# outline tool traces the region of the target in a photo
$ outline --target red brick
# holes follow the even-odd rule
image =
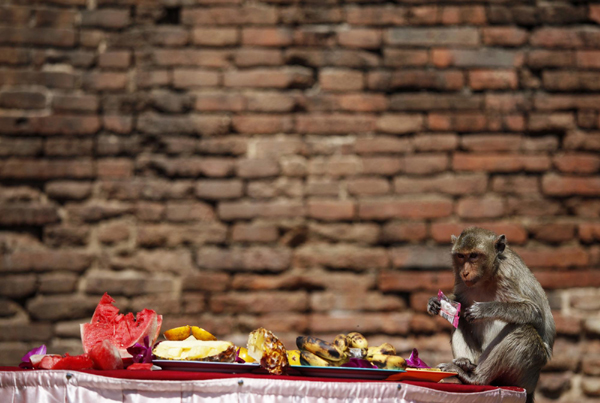
[[[35,156],[41,154],[43,150],[43,139],[28,139],[20,138],[0,137],[0,156],[4,157]]]
[[[291,7],[285,8],[280,11],[280,21],[284,24],[332,24],[341,23],[343,20],[343,13],[341,7],[315,7],[309,11],[303,7],[293,6]]]
[[[384,248],[376,248],[338,244],[334,245],[324,244],[313,244],[308,246],[303,246],[295,249],[293,262],[295,266],[308,268],[313,267],[320,267],[344,269],[359,271],[363,271],[373,269],[387,268],[389,264],[389,260],[387,252]]]
[[[333,221],[350,220],[354,218],[355,214],[355,203],[351,201],[339,200],[329,200],[309,199],[307,205],[307,216],[313,218],[325,221]]]
[[[55,251],[51,250],[45,251],[35,251],[22,251],[4,255],[0,265],[0,271],[5,272],[40,271],[66,271],[83,272],[92,264],[93,258],[87,253],[71,251]]]
[[[535,239],[543,242],[554,243],[560,243],[567,242],[575,238],[575,232],[576,226],[572,223],[535,223],[528,225],[528,229]]]
[[[509,194],[535,194],[540,192],[540,186],[538,177],[533,177],[521,175],[509,176],[504,175],[502,176],[497,176],[492,179],[492,190],[495,192]]]
[[[97,234],[98,240],[102,243],[112,245],[129,239],[131,235],[130,227],[123,223],[113,223],[108,225],[100,227]],[[122,279],[118,280],[122,282]]]
[[[446,272],[426,271],[382,271],[379,277],[378,287],[381,291],[386,292],[394,291],[399,292],[412,292],[420,290],[425,290],[435,292],[440,289],[451,290],[454,284],[454,275],[450,270]]]
[[[40,226],[57,222],[60,220],[57,206],[50,204],[29,203],[19,202],[17,203],[3,203],[0,207],[0,224],[7,226]],[[0,270],[2,266],[0,265]]]
[[[269,159],[241,159],[243,160],[238,160],[236,169],[238,177],[247,178],[257,178],[275,176],[279,174],[279,165],[276,161]]]
[[[361,219],[382,220],[396,218],[418,219],[431,218],[439,218],[449,216],[452,212],[453,208],[453,204],[451,200],[443,198],[428,198],[428,199],[366,200],[359,201],[358,208],[358,214]]]
[[[312,72],[304,67],[291,67],[282,69],[255,69],[240,71],[225,72],[224,77],[224,86],[236,88],[283,88],[296,87],[300,86],[305,87],[311,86],[313,82]]]
[[[268,243],[276,241],[279,237],[279,230],[275,225],[267,224],[252,224],[238,223],[233,226],[231,234],[232,241],[237,242],[247,242]]]
[[[485,9],[483,6],[476,5],[472,6],[446,6],[441,9],[441,21],[443,25],[455,25],[459,24],[478,25],[484,25],[487,19]]]
[[[600,90],[600,72],[590,71],[575,71],[554,70],[550,71],[544,71],[542,76],[544,87],[551,90],[564,91],[572,91],[576,90],[591,91],[595,91]]]
[[[76,42],[76,31],[69,29],[41,28],[32,28],[0,27],[0,42],[5,44],[22,45],[52,46],[69,48],[74,46]]]
[[[81,14],[81,25],[84,27],[97,27],[111,29],[119,29],[124,28],[130,24],[130,11],[127,9],[117,9],[101,8],[103,9],[89,10],[84,10]]]
[[[357,93],[355,94],[350,93],[348,94],[341,94],[334,96],[340,111],[368,112],[372,112],[385,111],[388,106],[387,98],[382,94]]]
[[[559,171],[569,173],[577,173],[581,174],[597,172],[600,168],[600,158],[598,155],[585,153],[570,153],[566,154],[562,153],[554,156],[553,159],[554,164],[558,169]]]
[[[433,49],[432,54],[432,60],[434,65],[440,68],[450,67],[448,66],[467,67],[498,68],[505,68],[518,67],[522,65],[524,60],[524,56],[521,52],[512,50],[489,48],[476,49],[478,50],[464,49]]]
[[[212,207],[206,203],[200,202],[170,202],[166,204],[165,217],[168,221],[180,222],[201,221],[213,221],[216,217]]]
[[[464,73],[455,70],[435,71],[410,70],[395,71],[390,77],[380,80],[376,73],[370,72],[367,78],[369,88],[375,90],[388,91],[391,89],[417,89],[450,90],[458,90],[462,88],[464,84]]]
[[[451,235],[458,236],[465,229],[472,226],[475,226],[487,229],[492,231],[499,235],[501,234],[505,234],[509,244],[524,244],[528,239],[528,233],[522,224],[518,223],[504,222],[476,222],[465,223],[441,222],[431,223],[431,237],[438,243],[451,243]]]
[[[0,177],[10,179],[34,179],[71,178],[86,178],[93,177],[95,173],[94,166],[91,160],[87,159],[73,160],[48,160],[11,159],[0,162]]]
[[[348,192],[352,195],[377,195],[386,194],[390,192],[390,186],[389,181],[384,178],[374,177],[363,177],[365,178],[349,179],[347,183],[347,188]]]
[[[516,47],[524,45],[527,41],[528,37],[527,31],[523,29],[515,27],[508,26],[506,27],[487,27],[482,29],[483,44],[494,46],[507,46]]]
[[[226,271],[231,270],[280,272],[288,269],[291,262],[292,253],[289,249],[280,247],[274,248],[258,246],[254,247],[225,249],[210,247],[202,248],[198,251],[196,261],[200,267],[210,270],[219,270]]]
[[[159,26],[156,25],[149,28],[150,42],[155,45],[159,45],[173,47],[186,45],[189,40],[190,34],[187,29],[177,26],[167,26],[169,25]]]
[[[373,49],[381,46],[382,35],[380,30],[362,28],[352,28],[354,29],[339,31],[337,34],[337,39],[340,46],[352,48],[358,48]]]
[[[319,47],[323,46],[330,47],[334,46],[336,43],[335,31],[333,27],[320,25],[316,26],[312,26],[300,26],[294,29],[294,45],[305,47]]]
[[[29,63],[31,58],[30,55],[30,50],[28,49],[9,47],[0,47],[0,64],[17,65],[21,65]]]
[[[495,114],[489,114],[460,112],[455,114],[439,113],[430,113],[428,116],[428,125],[431,130],[440,131],[448,131],[452,130],[460,132],[505,131],[521,131],[525,130],[525,122],[522,114],[503,114],[499,116]]]
[[[238,133],[249,134],[259,133],[264,134],[287,132],[291,131],[293,124],[291,117],[284,115],[270,115],[262,114],[260,115],[242,115],[234,116],[232,122],[232,126]]]
[[[245,94],[245,99],[248,111],[267,112],[288,112],[293,110],[296,105],[297,99],[293,94],[284,93],[262,92],[255,92],[251,93]]]
[[[516,89],[518,86],[518,80],[516,72],[513,70],[471,70],[469,73],[469,84],[471,88],[475,90],[492,89],[496,90],[501,89]]]
[[[237,29],[233,28],[206,28],[194,28],[192,31],[192,43],[196,45],[221,47],[228,46],[237,45],[239,41],[239,33]]]
[[[298,202],[293,201],[285,202],[281,201],[273,202],[261,202],[238,201],[234,202],[223,202],[218,205],[218,214],[221,219],[226,221],[240,219],[250,219],[259,217],[270,218],[296,218],[305,216],[305,209],[303,204]]]
[[[469,96],[458,94],[446,94],[421,92],[415,93],[394,94],[390,99],[390,109],[397,110],[413,110],[417,111],[444,110],[469,110],[471,109],[476,110],[481,108],[483,104],[483,98],[478,94],[469,94]]]
[[[416,243],[424,241],[427,237],[427,227],[425,223],[415,222],[399,222],[393,221],[383,225],[381,232],[381,241],[385,243],[406,242]]]
[[[1,92],[0,93],[0,107],[12,109],[40,109],[46,107],[46,96],[43,92],[20,90],[6,90]]]
[[[241,94],[220,92],[203,92],[195,95],[195,100],[194,109],[198,111],[214,112],[221,111],[243,111],[246,107],[246,99]]]
[[[592,196],[596,196],[600,194],[600,177],[586,177],[562,176],[555,174],[546,174],[542,179],[542,188],[544,193],[548,195],[559,196],[569,196],[573,195]]]
[[[145,89],[147,88],[158,87],[170,84],[172,79],[170,71],[164,70],[158,70],[146,71],[139,69],[136,75],[136,82],[137,88]]]
[[[131,116],[115,115],[106,115],[106,114],[102,116],[102,125],[104,129],[110,131],[114,133],[123,134],[127,134],[131,132],[133,124],[133,120]]]
[[[598,60],[600,56],[600,51],[577,51],[575,55],[577,66],[583,69],[596,69],[600,68],[600,61]]]
[[[475,198],[472,197],[468,198],[464,198],[458,201],[456,209],[458,216],[469,219],[478,219],[497,218],[502,216],[505,211],[503,200],[496,197],[491,197]]]
[[[129,67],[131,62],[131,53],[128,51],[108,51],[100,54],[98,63],[101,68],[118,69],[125,69]]]
[[[569,247],[547,248],[525,249],[522,247],[514,248],[515,250],[529,267],[548,267],[563,268],[585,266],[589,265],[589,256],[587,252],[580,248],[568,246]]]
[[[84,75],[83,80],[83,86],[85,89],[99,91],[110,91],[125,90],[128,81],[128,77],[126,73],[110,72],[89,72]]]
[[[477,171],[500,172],[514,172],[523,170],[528,171],[544,171],[550,168],[550,160],[548,156],[542,155],[499,154],[481,154],[477,155],[465,154],[453,154],[452,166],[455,170],[462,171]]]
[[[398,176],[394,178],[394,185],[395,193],[402,194],[427,193],[440,193],[454,195],[483,194],[487,187],[487,179],[486,175],[477,173],[471,174],[457,174],[447,173],[431,177],[422,177],[424,178],[405,176]]]
[[[275,24],[277,21],[277,9],[273,7],[264,5],[249,5],[251,6],[233,7],[189,8],[183,8],[181,15],[181,20],[184,25],[235,25],[258,24]]]
[[[319,84],[323,90],[334,91],[348,91],[361,90],[364,86],[364,80],[363,73],[355,70],[341,69],[324,69],[320,71],[319,78]]]
[[[412,26],[427,25],[435,25],[439,23],[440,19],[440,11],[438,7],[434,5],[430,6],[418,6],[410,8],[407,14],[407,19],[408,25]]]
[[[375,118],[371,115],[349,114],[309,114],[305,115],[296,115],[296,131],[299,133],[307,133],[311,134],[318,133],[324,133],[343,134],[359,132],[368,132],[374,130],[375,126]]]
[[[11,85],[15,86],[22,85],[37,85],[46,86],[50,88],[55,88],[70,89],[74,88],[78,75],[70,72],[54,71],[29,71],[9,69],[0,70],[0,84],[5,85]]]
[[[98,110],[99,105],[99,101],[97,97],[93,95],[63,95],[55,94],[52,99],[52,106],[55,111],[66,112],[70,112],[74,111],[79,112],[94,112]]]
[[[395,134],[404,134],[419,131],[423,129],[424,120],[422,115],[394,114],[384,114],[379,117],[376,122],[376,128],[379,132]]]
[[[241,197],[243,193],[243,185],[241,181],[235,180],[200,180],[196,183],[195,194],[199,199],[215,200],[235,198]]]
[[[155,64],[162,67],[177,66],[191,66],[217,68],[228,66],[231,52],[227,50],[221,50],[173,49],[157,49],[153,49],[151,56]]]
[[[234,62],[237,66],[244,67],[269,66],[277,66],[283,64],[283,55],[280,49],[264,49],[242,48],[234,53]]]
[[[412,27],[392,28],[387,31],[384,36],[384,40],[388,44],[396,46],[476,46],[479,44],[479,35],[477,29],[469,27],[419,28]]]
[[[220,85],[221,79],[220,73],[215,71],[199,70],[175,69],[173,72],[173,84],[175,88],[181,88],[186,89],[186,88],[209,87],[215,87]]]
[[[412,145],[409,138],[399,138],[395,136],[377,135],[378,136],[358,137],[354,143],[354,152],[358,154],[363,154],[394,153],[400,153],[412,151]]]
[[[365,157],[362,159],[362,164],[360,164],[361,161],[356,161],[358,164],[354,170],[354,172],[342,165],[339,168],[337,175],[342,175],[346,173],[354,174],[355,173],[359,173],[375,175],[382,175],[387,176],[394,175],[403,170],[405,165],[404,161],[401,158],[395,157],[373,156],[375,157]]]
[[[566,67],[566,68],[575,66],[575,55],[573,51],[538,50],[532,50],[528,52],[526,65],[537,69],[547,67]]]
[[[50,198],[80,200],[84,199],[90,196],[92,192],[92,188],[91,183],[68,181],[62,181],[53,181],[46,184],[45,191]]]
[[[517,135],[470,135],[461,137],[461,147],[466,150],[473,151],[493,152],[504,151],[518,151],[521,147],[521,136]]]
[[[580,223],[578,227],[578,231],[579,237],[583,242],[590,243],[600,241],[600,224],[596,223],[592,223],[588,222],[589,223]]]
[[[544,27],[535,30],[531,35],[530,40],[530,44],[535,47],[554,48],[578,48],[583,47],[585,43],[580,31],[575,29],[548,27]]]
[[[112,159],[103,159],[97,160],[97,176],[100,178],[128,178],[132,176],[134,167],[133,163],[130,159],[120,158],[114,158]]]
[[[64,138],[58,137],[56,138],[50,138],[46,140],[44,147],[44,153],[48,156],[61,156],[65,157],[72,156],[77,156],[92,155],[93,153],[94,144],[92,139]]]
[[[448,166],[448,157],[444,154],[416,154],[414,155],[407,155],[405,158],[405,172],[409,174],[424,175],[442,172],[446,170]]]
[[[287,28],[272,28],[244,28],[242,31],[242,45],[249,46],[260,46],[283,47],[291,45],[293,41],[293,31]]]
[[[531,113],[529,116],[528,129],[534,131],[544,131],[567,130],[575,127],[575,120],[572,113],[554,113],[550,114],[544,113]]]
[[[401,67],[424,66],[429,62],[429,52],[422,50],[403,49],[387,48],[383,48],[384,55],[383,62],[386,67]]]
[[[209,303],[212,312],[229,314],[234,313],[256,313],[300,311],[304,311],[309,307],[308,295],[305,291],[285,292],[273,291],[269,292],[239,293],[232,293],[218,294],[211,297]]]
[[[370,25],[378,26],[387,25],[405,25],[406,21],[406,8],[388,4],[384,5],[367,5],[361,6],[351,5],[346,10],[346,18],[348,23],[352,25],[361,25],[359,26]]]

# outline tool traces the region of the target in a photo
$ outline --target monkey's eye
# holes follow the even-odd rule
[[[470,253],[469,258],[472,260],[476,259],[478,256],[478,254],[476,253]]]
[[[462,260],[463,258],[464,260],[465,255],[463,254],[457,253],[456,256],[457,258]]]

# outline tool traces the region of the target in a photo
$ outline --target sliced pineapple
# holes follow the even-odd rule
[[[195,339],[193,335],[184,340],[163,341],[154,348],[153,354],[160,359],[175,360],[189,360],[202,361],[225,362],[233,362],[235,354],[235,348],[234,344],[228,341],[207,341]]]

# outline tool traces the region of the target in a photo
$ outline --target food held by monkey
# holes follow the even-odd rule
[[[447,298],[461,304],[462,311],[458,326],[452,335],[451,341],[454,361],[437,366],[445,371],[457,372],[459,379],[467,384],[489,384],[503,386],[518,386],[527,390],[527,402],[533,402],[533,395],[542,368],[551,357],[555,334],[555,325],[547,298],[542,287],[522,260],[507,244],[506,237],[481,228],[467,228],[458,237],[452,236],[452,262],[455,280],[453,293]],[[437,315],[442,307],[437,296],[429,299],[427,310],[432,315]]]

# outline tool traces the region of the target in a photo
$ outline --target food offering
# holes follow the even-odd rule
[[[248,354],[255,360],[260,363],[261,367],[267,370],[269,373],[279,375],[286,373],[289,366],[288,354],[282,342],[270,331],[264,328],[259,328],[249,334],[247,346]]]
[[[369,346],[367,339],[361,334],[357,332],[352,332],[347,334],[340,334],[331,342],[326,341],[312,336],[301,336],[297,338],[296,343],[300,353],[300,362],[302,365],[322,367],[356,367],[391,370],[404,370],[407,366],[406,360],[402,357],[396,354],[395,348],[390,343],[384,343],[379,346]]]

